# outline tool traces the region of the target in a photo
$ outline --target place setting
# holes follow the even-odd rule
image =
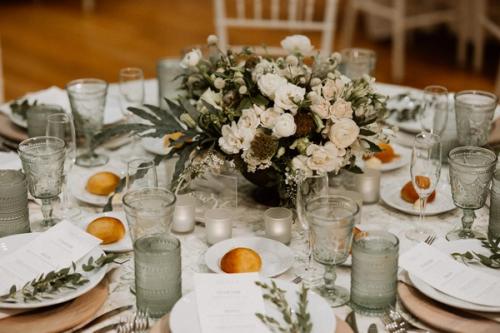
[[[327,52],[304,34],[294,34],[281,39],[278,56],[263,55],[254,47],[227,47],[227,36],[219,34],[209,34],[204,44],[183,48],[181,56],[156,60],[156,77],[151,79],[150,67],[124,64],[113,71],[115,80],[106,75],[70,78],[66,84],[24,94],[0,106],[1,113],[25,136],[19,141],[0,144],[0,332],[135,333],[323,333],[500,332],[500,176],[497,153],[489,142],[499,98],[489,91],[433,84],[435,77],[422,89],[375,82],[377,54],[371,49],[351,48]],[[246,8],[238,1],[237,9],[244,18]],[[305,2],[310,20],[315,7]],[[219,13],[221,2],[216,1],[215,12]]]

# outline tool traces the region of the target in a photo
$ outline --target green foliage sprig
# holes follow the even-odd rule
[[[400,103],[406,99],[409,101],[407,107],[399,108],[389,108],[388,110],[390,115],[396,114],[396,119],[398,122],[415,121],[422,108],[420,101],[414,98],[408,93],[403,93],[392,97],[391,99],[396,101]]]
[[[472,263],[479,263],[485,266],[495,269],[500,269],[500,238],[495,239],[492,237],[488,236],[488,238],[480,238],[483,248],[490,250],[491,254],[489,257],[473,251],[468,251],[464,253],[452,253],[452,255],[455,260],[459,260],[467,264]]]
[[[296,312],[292,310],[285,297],[285,291],[279,288],[273,280],[270,285],[257,281],[256,284],[262,288],[265,292],[263,296],[264,300],[270,301],[281,312],[282,318],[285,324],[281,324],[278,320],[270,316],[258,312],[256,315],[273,333],[311,333],[313,324],[312,324],[310,315],[307,311],[308,300],[307,297],[308,289],[303,285],[299,294],[299,300]]]
[[[59,292],[63,289],[76,289],[90,281],[77,271],[76,265],[74,261],[70,267],[63,268],[57,271],[52,271],[46,274],[42,274],[38,277],[26,283],[22,288],[18,289],[15,285],[11,286],[9,293],[0,297],[0,301],[8,303],[31,302],[39,302],[45,299],[53,299],[53,295]],[[86,263],[82,264],[82,271],[89,272],[98,269],[114,261],[118,255],[112,254],[107,255],[103,254],[96,260],[91,256]]]

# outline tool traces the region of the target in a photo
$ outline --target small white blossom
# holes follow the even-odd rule
[[[248,149],[255,135],[255,131],[249,128],[240,127],[233,121],[231,125],[227,125],[222,126],[221,130],[222,134],[218,141],[219,145],[224,152],[228,154],[236,154],[243,150]]]
[[[308,157],[306,162],[308,167],[312,170],[319,172],[330,172],[338,170],[343,166],[345,162],[343,157],[345,154],[345,149],[339,149],[336,145],[331,142],[328,142],[323,146],[312,144],[307,148],[307,153]]]
[[[249,108],[243,110],[241,115],[237,123],[239,128],[248,128],[254,130],[259,126],[260,122],[259,118],[257,114],[253,108]]]
[[[263,75],[259,78],[257,83],[260,91],[264,95],[272,99],[275,99],[275,94],[278,88],[282,86],[286,86],[288,81],[284,78],[276,74],[269,73]]]
[[[288,55],[285,60],[287,64],[293,66],[297,66],[299,64],[299,60],[298,59],[295,55]]]
[[[282,85],[276,90],[274,99],[275,105],[285,110],[289,110],[294,114],[298,111],[298,104],[302,102],[304,98],[305,94],[305,89],[290,83],[285,84],[287,85]]]
[[[205,101],[207,103],[211,105],[215,108],[221,110],[222,97],[221,93],[217,93],[208,88],[200,97],[200,102],[198,106],[201,109],[205,108],[205,107],[201,101]]]
[[[308,167],[307,162],[307,157],[303,155],[299,155],[295,157],[291,160],[292,169],[301,173],[302,173],[302,176],[307,177],[309,177],[313,175],[313,171]]]
[[[212,34],[213,35],[209,35],[207,39],[207,44],[210,45],[216,45],[218,42],[218,38],[217,36]]]
[[[284,114],[280,115],[275,124],[273,128],[273,135],[278,138],[287,137],[292,136],[296,131],[296,126],[293,115],[292,115],[288,113],[282,113]]]
[[[214,80],[214,85],[216,89],[220,90],[224,88],[225,84],[225,80],[219,77]]]
[[[316,78],[312,78],[310,82],[310,84],[313,88],[313,86],[321,85],[322,82],[321,79],[314,77]]]
[[[312,46],[309,38],[303,35],[293,35],[287,37],[281,41],[281,46],[289,53],[298,53],[305,54],[310,52],[313,50],[313,46]]]
[[[278,108],[269,108],[260,114],[260,119],[262,126],[269,129],[273,129],[278,119],[283,112],[284,111]]]
[[[330,116],[330,111],[331,105],[329,101],[321,97],[320,97],[316,94],[311,96],[314,98],[310,98],[310,99],[312,103],[310,107],[311,111],[315,113],[322,119],[329,119],[331,115]]]
[[[202,58],[202,54],[200,49],[193,49],[193,50],[187,53],[183,58],[180,64],[182,68],[189,68],[194,67],[199,63]]]
[[[243,95],[247,93],[248,91],[247,87],[243,85],[241,86],[240,86],[238,90],[239,94]]]
[[[352,118],[353,111],[351,106],[351,102],[348,102],[341,98],[338,98],[332,106],[331,105],[330,111],[331,117],[335,119],[348,118]]]
[[[331,142],[333,142],[337,147],[342,148],[347,148],[356,141],[359,135],[360,130],[356,123],[352,120],[347,118],[343,118],[334,123],[330,128],[328,132],[328,136]]]

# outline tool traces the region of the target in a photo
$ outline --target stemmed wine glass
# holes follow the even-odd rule
[[[319,294],[325,298],[332,307],[337,307],[346,304],[349,300],[349,291],[345,288],[335,285],[336,275],[335,267],[345,261],[349,255],[352,241],[354,224],[360,210],[356,202],[350,198],[340,195],[323,195],[307,199],[306,206],[306,214],[309,221],[312,232],[313,240],[313,251],[314,259],[325,266],[324,277],[324,285],[315,289]]]
[[[419,118],[422,130],[431,133],[442,135],[445,128],[448,117],[448,107],[449,102],[448,95],[448,91],[444,86],[432,85],[425,87],[423,94],[423,109],[419,114]]]
[[[436,134],[425,132],[416,135],[413,147],[410,171],[413,185],[419,197],[419,222],[416,227],[406,232],[406,237],[411,240],[422,241],[431,235],[433,235],[433,231],[429,228],[423,226],[426,204],[428,198],[436,188],[440,177],[441,169],[441,146],[440,137]]]
[[[65,142],[57,137],[40,136],[28,139],[21,142],[18,147],[18,152],[22,162],[23,169],[26,175],[29,191],[34,198],[41,199],[42,203],[41,209],[43,216],[41,223],[42,230],[54,225],[60,220],[52,215],[53,209],[52,205],[53,199],[60,194],[63,181],[63,172],[65,160]]]
[[[139,121],[138,117],[133,116],[135,115],[128,110],[129,107],[140,107],[143,105],[145,96],[144,77],[142,69],[134,67],[129,67],[119,70],[119,80],[120,102],[122,112],[126,117],[128,123],[137,122]],[[139,156],[141,153],[136,151],[137,149],[137,136],[132,136],[131,155]]]
[[[49,136],[61,138],[65,143],[66,153],[63,176],[62,199],[62,212],[64,218],[74,218],[80,213],[80,209],[71,206],[70,193],[68,186],[68,181],[70,172],[75,164],[77,152],[76,151],[76,137],[74,123],[72,116],[66,113],[57,113],[48,116],[47,120],[46,135]]]
[[[320,276],[314,271],[311,264],[312,258],[312,233],[306,211],[306,201],[320,196],[328,194],[329,186],[327,173],[308,176],[303,175],[297,185],[296,206],[298,221],[307,234],[308,249],[307,250],[307,261],[305,266],[300,268],[297,274],[305,284],[311,286],[320,280]]]
[[[463,210],[462,224],[462,228],[449,232],[446,236],[447,240],[452,240],[474,238],[484,236],[476,232],[471,230],[472,225],[475,218],[474,210],[481,208],[485,202],[491,180],[496,167],[497,157],[495,153],[485,148],[470,146],[458,147],[450,151],[448,155],[451,190],[453,199],[455,205]]]

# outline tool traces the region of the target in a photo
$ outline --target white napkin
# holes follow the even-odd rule
[[[16,153],[12,152],[0,152],[0,169],[12,169],[17,170],[22,169],[22,166],[21,161],[19,157]]]

